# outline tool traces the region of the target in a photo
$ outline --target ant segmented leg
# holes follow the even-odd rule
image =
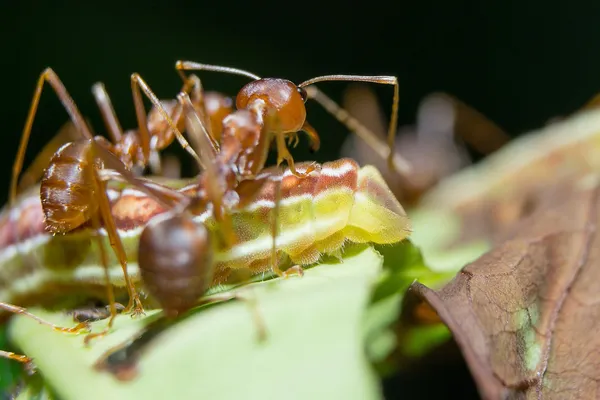
[[[124,312],[132,312],[132,317],[140,316],[144,314],[143,308],[141,301],[133,283],[129,277],[127,270],[127,258],[125,250],[118,234],[114,220],[112,217],[109,199],[106,193],[106,184],[99,176],[98,172],[94,167],[93,173],[96,190],[99,195],[97,198],[101,217],[104,222],[104,226],[107,232],[111,246],[115,252],[123,269],[125,280],[129,295],[129,302]],[[107,282],[109,282],[108,271],[108,261],[103,259],[106,264]],[[111,307],[111,321],[117,313]],[[104,253],[103,246],[100,253]],[[99,220],[96,226],[100,227]],[[106,254],[102,257],[106,258]],[[108,285],[112,290],[112,286]]]
[[[277,167],[285,160],[292,174],[300,178],[304,178],[309,176],[310,172],[315,169],[309,169],[302,173],[296,170],[293,157],[289,151],[286,145],[285,140],[285,134],[278,134],[274,137],[276,138],[277,154]]]
[[[183,175],[182,174],[182,168],[181,163],[178,157],[172,155],[168,155],[162,158],[162,174],[160,174],[166,178],[175,179],[181,179]]]
[[[17,354],[15,353],[2,350],[0,350],[0,357],[8,359],[17,361],[26,365],[28,365],[32,363],[33,359],[30,358],[24,355]]]
[[[235,241],[235,234],[231,219],[225,211],[224,194],[222,189],[217,179],[219,175],[214,165],[214,154],[212,154],[211,146],[208,134],[193,106],[188,95],[184,93],[179,93],[178,98],[183,107],[186,121],[187,130],[199,139],[200,155],[204,157],[203,164],[205,164],[205,172],[202,176],[206,177],[206,189],[210,196],[213,206],[214,217],[218,221],[223,232],[223,237],[227,246],[233,245]],[[209,153],[213,157],[207,156]]]
[[[87,346],[92,339],[105,336],[111,329],[117,315],[117,311],[114,290],[110,283],[108,259],[102,238],[99,232],[100,226],[100,222],[96,213],[92,217],[92,227],[97,233],[95,236],[97,240],[107,288],[107,299],[110,312],[109,320],[105,329],[101,332],[88,334],[84,339],[84,344]],[[143,314],[143,310],[139,298],[131,281],[127,279],[126,283],[130,295],[129,300],[129,304],[126,310],[130,310],[135,306],[132,316]],[[93,169],[94,180],[96,185],[100,191],[100,197],[99,195],[101,213],[105,215],[108,202],[106,195],[106,185],[100,178],[97,171]],[[109,218],[103,217],[108,235],[112,245],[111,233],[114,228],[114,222],[110,216],[110,208],[108,208]],[[126,259],[124,250],[121,241],[117,238],[118,248],[122,250],[117,251],[118,258],[125,258],[125,264]],[[111,223],[105,221],[110,219]],[[126,269],[125,276],[128,277]],[[115,228],[114,233],[117,233]]]
[[[199,301],[198,306],[205,304],[210,304],[216,302],[223,302],[233,300],[239,300],[247,304],[252,315],[252,319],[257,329],[257,338],[260,343],[266,340],[268,333],[264,319],[259,310],[256,298],[253,296],[246,296],[240,293],[226,294],[221,293],[212,295]]]
[[[408,162],[395,152],[394,148],[388,146],[395,146],[395,127],[396,123],[394,121],[394,134],[391,140],[390,137],[391,127],[388,133],[388,145],[384,144],[373,132],[362,124],[345,110],[315,86],[311,84],[306,90],[308,97],[316,101],[327,111],[356,134],[379,156],[383,159],[390,159],[392,156],[392,169],[402,175],[407,174],[411,167]],[[392,153],[390,156],[390,148]]]
[[[150,156],[150,136],[147,123],[147,116],[139,88],[140,85],[145,90],[147,87],[144,81],[136,74],[131,75],[131,88],[134,102],[134,106],[140,134],[143,154],[145,160],[148,160]],[[160,105],[160,101],[156,98],[156,99]]]
[[[169,126],[173,131],[177,139],[181,145],[200,165],[204,166],[201,159],[181,133],[159,100],[143,79],[136,73],[131,75],[132,91],[134,94],[134,99],[136,110],[136,115],[138,115],[138,122],[141,126],[146,121],[146,117],[140,90],[147,96],[152,103],[159,111]]]
[[[277,248],[277,239],[279,232],[279,210],[281,199],[281,188],[285,174],[281,171],[280,179],[277,179],[275,186],[275,196],[273,209],[271,213],[272,217],[271,230],[272,243],[271,252],[271,268],[274,273],[280,277],[286,278],[293,275],[297,275],[301,277],[304,275],[303,269],[298,265],[293,266],[282,272],[278,265]]]
[[[92,93],[99,109],[100,109],[101,115],[113,142],[116,143],[122,139],[123,131],[109,96],[106,90],[105,85],[101,82],[97,82],[92,87]]]
[[[45,81],[48,82],[54,90],[70,117],[78,133],[86,139],[95,145],[95,141],[89,128],[72,98],[57,75],[52,69],[48,68],[40,75],[24,128],[17,157],[13,166],[13,173],[11,184],[10,200],[9,205],[12,205],[16,194],[16,185],[19,174],[21,171],[26,148],[28,143],[35,116]],[[116,233],[111,238],[111,244],[114,243],[116,252],[122,265],[125,280],[129,288],[132,287],[127,273],[127,269],[122,245],[119,246],[120,242]],[[49,180],[44,187],[48,190],[44,195],[51,196],[55,193],[57,189],[60,189],[52,179],[56,178],[60,179],[60,176],[48,176]],[[105,190],[100,197],[100,204],[103,204],[104,212],[104,218],[109,224],[112,219],[107,217],[111,215],[105,211],[110,209]],[[53,231],[59,231],[64,234],[69,224],[63,224],[64,221],[52,221],[57,225],[53,227]],[[64,198],[59,196],[58,198],[52,198],[53,202]],[[88,165],[93,166],[95,160],[91,160]],[[62,156],[57,153],[55,155],[59,160]],[[134,291],[129,293],[135,297],[137,296]],[[70,150],[65,150],[66,154]],[[76,167],[81,168],[80,164]],[[68,175],[74,178],[76,176]],[[75,225],[69,229],[75,228]]]
[[[55,331],[65,333],[81,333],[82,331],[89,330],[89,325],[86,323],[80,323],[75,326],[70,328],[62,327],[58,326],[35,315],[27,311],[27,309],[22,307],[17,306],[2,302],[0,302],[0,308],[8,312],[16,314],[23,315],[34,320],[39,323],[50,327]]]
[[[180,93],[191,94],[191,101],[193,105],[199,105],[194,107],[208,135],[208,137],[214,149],[219,149],[219,144],[215,136],[217,132],[213,132],[212,126],[209,115],[208,116],[205,107],[205,101],[204,90],[200,79],[196,75],[192,74],[186,77],[184,74],[180,74],[184,80],[184,85]],[[200,138],[194,137],[192,132],[188,132],[189,135],[198,148],[194,149],[200,152],[199,143]]]
[[[233,114],[235,118],[227,120],[229,133],[237,136],[244,135],[246,130],[256,122],[246,113],[250,112],[259,122],[262,133],[271,137],[254,148],[244,148],[245,153],[265,153],[264,142],[269,143],[273,136],[277,142],[278,164],[286,160],[293,174],[299,177],[304,177],[296,171],[292,157],[287,149],[284,138],[290,137],[290,145],[297,140],[297,132],[302,129],[308,133],[313,151],[319,148],[320,141],[317,132],[306,121],[306,109],[304,103],[307,99],[306,87],[323,81],[342,81],[365,82],[394,85],[392,112],[388,133],[388,147],[385,151],[382,145],[369,130],[361,126],[359,135],[366,138],[367,144],[375,146],[376,150],[388,160],[389,167],[402,175],[407,175],[410,171],[410,164],[395,152],[394,146],[397,127],[399,100],[399,87],[397,78],[393,76],[326,75],[313,78],[298,85],[284,79],[262,78],[247,71],[221,66],[202,64],[185,61],[177,61],[176,69],[185,81],[184,70],[199,70],[221,72],[246,76],[254,80],[243,87],[236,98],[237,111]],[[334,113],[341,122],[357,124],[355,119],[350,120],[347,113],[343,114]],[[264,166],[263,160],[258,168],[254,167],[254,174]],[[248,171],[243,171],[242,176],[249,176]],[[242,120],[244,123],[243,128],[239,127]]]
[[[393,85],[394,89],[392,111],[388,132],[388,148],[386,157],[388,161],[389,168],[402,175],[407,175],[412,170],[409,162],[395,153],[395,139],[397,128],[399,101],[399,86],[397,78],[393,76],[368,76],[346,75],[328,75],[314,78],[306,81],[298,85],[299,88],[306,88],[307,92],[313,84],[326,81],[342,81],[363,82]],[[330,99],[317,89],[313,88],[313,95],[321,95],[321,98],[330,100],[327,102],[337,110],[331,114],[336,116],[340,122],[344,123],[349,127],[350,116]],[[361,133],[355,132],[372,147],[375,143],[376,136],[362,125],[356,119],[352,118],[352,124],[356,126],[360,126]],[[375,146],[373,150],[377,151]]]
[[[58,326],[31,313],[25,308],[2,302],[0,302],[0,309],[8,312],[25,316],[32,319],[40,324],[50,327],[52,330],[63,333],[77,334],[90,330],[89,324],[85,322],[80,322],[75,326],[70,328]],[[24,355],[22,355],[11,352],[0,350],[0,357],[14,360],[27,365],[31,365],[32,359]]]
[[[105,352],[94,364],[94,369],[98,371],[103,371],[111,373],[114,377],[120,381],[130,381],[138,375],[137,364],[143,353],[149,349],[154,339],[168,328],[174,322],[172,320],[162,317],[151,322],[139,333],[133,338],[123,343],[116,345]],[[237,293],[235,294],[218,294],[209,296],[199,301],[195,306],[224,302],[232,300],[239,300],[247,304],[251,313],[251,317],[257,329],[257,341],[264,342],[267,338],[268,333],[264,319],[258,308],[256,298]]]

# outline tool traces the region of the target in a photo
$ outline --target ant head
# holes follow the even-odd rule
[[[40,195],[46,231],[53,234],[64,234],[82,225],[90,220],[94,214],[98,212],[98,201],[94,197],[98,190],[93,175],[94,168],[103,169],[103,160],[97,158],[94,162],[95,166],[87,164],[96,144],[95,140],[80,139],[65,144],[52,156],[41,180],[40,189]],[[99,139],[100,144],[98,147],[108,144]],[[74,186],[64,185],[65,179]],[[77,190],[70,190],[75,186]]]
[[[252,102],[263,102],[266,107],[266,114],[270,116],[270,121],[272,121],[268,127],[271,132],[276,133],[298,132],[304,124],[306,117],[306,109],[304,103],[306,99],[306,92],[290,81],[282,79],[272,78],[263,78],[249,83],[241,89],[236,99],[236,105],[238,109],[248,108]]]
[[[154,218],[145,228],[140,237],[138,261],[143,281],[151,295],[159,302],[167,317],[174,317],[193,307],[212,282],[214,264],[212,242],[210,234],[206,227],[202,224],[194,222],[188,215],[173,211]]]

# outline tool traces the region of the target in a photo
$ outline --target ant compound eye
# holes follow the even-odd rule
[[[298,87],[298,91],[304,102],[308,101],[307,100],[307,93],[305,89],[301,87]]]

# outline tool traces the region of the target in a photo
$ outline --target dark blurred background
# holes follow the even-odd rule
[[[366,2],[262,1],[229,2],[212,0],[147,2],[129,1],[48,2],[44,7],[34,0],[19,0],[0,4],[1,127],[3,140],[0,161],[0,200],[5,201],[13,161],[37,77],[46,66],[54,68],[85,115],[90,118],[96,132],[103,132],[103,126],[90,90],[92,84],[100,80],[105,83],[124,129],[136,126],[129,79],[131,72],[139,72],[162,99],[174,96],[182,83],[174,70],[175,60],[180,59],[244,68],[262,76],[283,77],[298,82],[320,74],[392,74],[398,76],[401,85],[400,124],[412,124],[420,98],[433,91],[446,91],[474,107],[514,135],[540,126],[552,117],[571,113],[600,89],[600,2],[593,0],[570,1],[532,0],[525,2],[467,0]],[[54,94],[47,86],[41,100],[27,159],[31,159],[68,118]],[[309,108],[311,123],[323,134],[323,152],[310,156],[301,151],[297,158],[312,157],[322,161],[336,157],[347,130],[315,105]],[[234,95],[247,79],[214,73],[201,73],[205,87]],[[346,83],[321,84],[322,89],[339,101]],[[382,86],[376,91],[386,108],[391,104],[391,88]]]
[[[90,118],[97,133],[105,130],[89,89],[99,79],[105,83],[124,128],[135,127],[135,118],[128,78],[133,71],[139,72],[161,98],[173,98],[182,83],[174,70],[174,60],[184,59],[243,68],[262,76],[283,77],[298,82],[320,74],[393,74],[399,77],[401,88],[400,124],[413,123],[419,99],[432,91],[445,90],[474,107],[514,135],[539,126],[552,117],[572,112],[600,89],[600,3],[593,0],[564,2],[554,1],[521,2],[465,0],[411,1],[351,3],[347,2],[281,1],[241,2],[205,1],[141,2],[137,1],[69,2],[52,1],[50,5],[40,6],[37,1],[21,0],[0,5],[1,55],[1,78],[2,147],[0,188],[8,188],[10,170],[36,81],[41,71],[48,66],[54,68],[85,115]],[[29,161],[68,118],[57,98],[47,86],[41,101],[28,154]],[[310,121],[324,136],[323,151],[314,156],[300,150],[298,159],[310,157],[322,161],[335,157],[347,130],[315,105],[309,108]],[[200,74],[206,87],[233,95],[247,80],[240,77],[208,72]],[[320,86],[338,101],[347,84],[335,82]],[[391,103],[391,87],[378,87],[377,92],[386,109]],[[6,200],[6,190],[0,190],[1,201]]]
[[[592,0],[573,1],[483,2],[478,0],[369,2],[352,6],[349,2],[273,1],[251,2],[187,1],[171,2],[52,2],[44,7],[32,0],[21,0],[0,5],[2,94],[1,103],[3,137],[0,188],[8,187],[10,170],[36,81],[41,71],[48,65],[55,69],[85,115],[90,118],[97,132],[103,132],[103,125],[90,91],[91,84],[100,80],[105,82],[124,129],[136,126],[128,76],[135,71],[139,72],[162,99],[172,97],[180,87],[180,80],[174,71],[174,60],[185,59],[244,68],[263,76],[284,77],[297,82],[322,74],[341,73],[398,75],[401,87],[400,124],[413,123],[418,101],[429,92],[440,90],[449,92],[480,111],[513,135],[539,126],[552,117],[573,111],[600,89],[600,3]],[[34,126],[28,161],[68,118],[52,91],[46,87]],[[323,151],[314,156],[320,162],[335,156],[347,130],[316,106],[308,108],[311,122],[324,136]],[[210,72],[201,74],[206,87],[234,95],[247,79]],[[321,84],[322,89],[339,100],[346,83]],[[391,104],[391,87],[379,87],[377,92],[386,108]],[[0,195],[5,201],[7,191],[1,190]],[[300,151],[298,158],[310,157]]]

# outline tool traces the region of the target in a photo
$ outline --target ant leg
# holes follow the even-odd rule
[[[27,309],[22,307],[17,306],[2,302],[0,302],[0,309],[12,313],[26,316],[26,317],[30,318],[43,325],[49,326],[51,328],[55,331],[65,333],[79,333],[86,330],[89,330],[89,325],[86,323],[80,323],[75,326],[70,328],[62,327],[58,326],[35,315],[27,311]]]
[[[401,175],[406,175],[411,172],[411,167],[408,161],[398,155],[395,151],[395,139],[397,128],[399,100],[399,85],[396,76],[369,76],[347,75],[327,75],[314,78],[306,81],[297,86],[301,88],[306,88],[308,96],[313,98],[318,102],[341,122],[345,124],[364,140],[379,154],[383,153],[375,134],[366,128],[355,119],[351,117],[334,102],[326,96],[315,87],[308,86],[319,82],[328,81],[341,81],[364,82],[393,85],[394,91],[391,117],[388,132],[388,147],[386,157],[389,168],[395,171]],[[324,104],[328,103],[330,108]],[[360,126],[359,130],[355,129]],[[314,96],[318,96],[321,100]]]
[[[195,111],[197,112],[212,144],[212,147],[216,149],[219,147],[219,143],[212,131],[212,125],[206,109],[204,98],[204,90],[200,79],[194,74],[187,76],[180,74],[183,78],[188,79],[185,82],[181,92],[186,93],[190,92],[192,100],[191,101],[194,106]],[[194,138],[195,143],[202,139]],[[192,132],[188,132],[188,135],[192,135]],[[201,149],[194,149],[198,152]]]
[[[181,93],[177,96],[184,109],[187,130],[192,133],[193,137],[197,137],[201,155],[205,170],[202,176],[206,181],[206,185],[205,189],[213,205],[214,218],[219,222],[227,246],[232,246],[235,242],[235,234],[232,223],[231,218],[226,214],[224,204],[224,192],[217,178],[221,176],[215,165],[215,157],[207,132],[193,106],[189,97],[186,93]]]
[[[184,150],[194,157],[194,159],[202,165],[202,162],[199,157],[181,133],[162,105],[159,100],[138,73],[133,73],[131,79],[132,89],[138,122],[141,131],[144,130],[146,135],[149,135],[147,129],[146,115],[141,96],[141,90],[149,98],[153,105],[162,115],[180,143]]]
[[[304,272],[300,265],[295,265],[282,272],[278,265],[277,248],[277,238],[279,231],[279,210],[281,199],[281,187],[285,175],[282,171],[279,176],[280,178],[276,180],[275,187],[274,206],[271,215],[272,215],[271,232],[272,243],[271,252],[271,268],[274,273],[280,277],[286,278],[293,275],[303,276]]]
[[[136,116],[138,124],[139,133],[141,140],[142,149],[145,163],[150,159],[150,135],[148,128],[147,116],[139,88],[138,83],[140,80],[144,86],[145,84],[137,74],[133,74],[131,77],[131,88],[133,97]]]
[[[395,132],[394,137],[390,142],[388,132],[388,143],[387,147],[380,138],[356,119],[340,106],[316,87],[313,85],[306,88],[308,96],[316,101],[327,111],[356,134],[379,156],[384,159],[389,159],[390,153],[390,144],[395,147]],[[393,170],[403,175],[405,174],[399,171],[406,171],[410,166],[405,160],[392,150],[393,165]]]
[[[144,313],[142,307],[134,287],[129,278],[127,271],[127,263],[125,253],[120,240],[117,234],[115,241],[113,236],[116,232],[110,209],[108,207],[108,217],[106,214],[108,202],[105,183],[100,178],[94,167],[93,172],[95,185],[99,194],[98,198],[100,211],[105,224],[105,228],[108,234],[111,245],[115,251],[123,268],[125,281],[128,288],[130,298],[128,308],[130,309],[135,301],[136,308],[133,315]],[[92,339],[104,336],[109,332],[112,327],[117,314],[117,310],[113,286],[110,282],[108,259],[102,236],[99,233],[100,223],[98,213],[94,213],[91,218],[93,229],[97,232],[96,237],[104,270],[106,284],[108,305],[110,310],[110,317],[106,328],[102,332],[88,334],[83,341],[86,346]]]
[[[134,337],[107,350],[94,364],[94,369],[98,371],[105,371],[111,373],[114,377],[120,381],[129,381],[135,378],[138,373],[137,368],[138,362],[145,352],[149,350],[154,341],[154,339],[174,323],[174,321],[167,319],[164,315],[159,318],[154,320],[148,324]],[[228,294],[222,293],[203,298],[197,302],[196,306],[198,306],[235,300],[241,300],[247,304],[252,314],[252,319],[257,329],[257,338],[260,343],[267,339],[267,331],[264,319],[258,309],[255,298],[238,293],[234,294]]]
[[[115,111],[109,96],[106,90],[105,85],[101,82],[97,82],[92,87],[92,92],[96,102],[100,110],[102,117],[113,142],[114,143],[118,143],[121,139],[123,135],[123,130],[119,122]]]
[[[253,296],[246,296],[240,293],[218,293],[207,297],[200,300],[197,305],[198,306],[206,304],[211,304],[217,302],[223,302],[233,300],[240,300],[247,304],[252,315],[252,319],[256,325],[257,331],[257,338],[260,343],[267,339],[267,331],[266,324],[263,317],[258,308],[256,298]]]
[[[26,365],[30,365],[32,362],[34,360],[24,355],[15,354],[15,353],[2,350],[0,350],[0,357],[8,359],[17,361]]]
[[[315,167],[313,166],[308,167],[306,171],[302,173],[297,171],[295,167],[293,158],[286,145],[285,138],[285,133],[279,133],[275,135],[277,150],[277,167],[284,161],[286,161],[291,172],[295,176],[300,178],[304,178],[308,177],[311,172],[315,170]]]
[[[70,117],[73,123],[81,135],[88,139],[93,139],[92,135],[85,121],[72,98],[57,75],[50,67],[43,71],[38,80],[21,138],[17,155],[13,165],[10,189],[9,194],[9,205],[13,205],[16,198],[18,178],[23,166],[25,154],[34,120],[36,114],[44,83],[48,82],[54,90]]]
[[[151,138],[150,147],[150,155],[148,160],[148,164],[153,174],[158,175],[163,175],[162,168],[162,163],[159,151],[170,145],[175,137],[174,132],[168,125],[163,124],[162,115],[158,116],[162,112],[157,107],[153,107],[146,117]],[[189,79],[185,80],[181,92],[189,93],[191,90],[195,101],[201,104],[202,100],[202,86],[198,78],[193,74]],[[176,102],[175,107],[166,107],[171,109],[170,114],[170,118],[181,132],[184,128],[182,125],[182,108],[180,103]],[[158,129],[149,127],[160,124]],[[160,104],[165,108],[165,103]],[[143,119],[142,115],[137,119]],[[197,149],[192,150],[197,151]]]
[[[293,157],[289,151],[285,141],[287,133],[280,132],[279,129],[273,129],[274,132],[279,132],[275,134],[275,138],[277,150],[277,166],[281,165],[282,161],[286,161],[289,169],[293,175],[299,178],[307,178],[311,172],[315,170],[316,167],[312,166],[308,167],[305,172],[301,173],[296,170]],[[276,113],[268,113],[265,117],[265,126],[278,127],[280,122]],[[256,111],[260,114],[265,110],[259,107]],[[270,145],[270,141],[264,143]],[[293,134],[297,137],[297,133]]]
[[[94,179],[98,195],[97,199],[99,204],[99,208],[110,243],[122,267],[126,286],[129,294],[129,302],[126,308],[126,312],[132,312],[132,317],[140,316],[144,314],[142,304],[134,285],[129,276],[127,270],[127,258],[125,250],[118,234],[114,220],[112,216],[109,199],[106,194],[106,183],[100,177],[98,171],[93,169]],[[116,314],[111,307],[111,322]],[[107,277],[107,283],[112,293],[112,287],[108,282],[108,275]]]
[[[156,201],[163,207],[168,209],[180,204],[186,200],[186,196],[174,189],[159,184],[148,179],[135,177],[135,176],[126,170],[103,169],[98,171],[101,181],[112,180],[130,184]]]
[[[35,315],[27,311],[27,309],[22,307],[17,306],[2,302],[0,302],[0,309],[4,310],[4,311],[25,316],[32,319],[41,324],[48,326],[55,331],[65,333],[77,334],[83,331],[89,331],[89,324],[85,323],[86,322],[79,323],[75,326],[70,328],[62,327],[58,326]],[[17,361],[26,364],[30,364],[33,360],[25,355],[21,355],[6,351],[0,350],[0,357]]]
[[[145,161],[149,161],[153,171],[156,172],[162,170],[160,159],[158,155],[157,148],[151,148],[150,133],[148,129],[148,119],[141,95],[140,87],[151,101],[155,109],[164,116],[165,110],[162,104],[138,74],[133,74],[131,78],[131,84],[134,103]],[[196,76],[192,76],[183,84],[182,91],[186,93],[192,90],[199,95],[201,92],[201,84],[199,80]],[[169,126],[165,130],[173,125],[177,127],[181,121],[182,114],[180,105],[176,105],[169,115],[170,119],[166,119]],[[195,150],[188,143],[183,137],[179,131],[171,128],[177,138],[185,149],[195,157]],[[163,148],[172,142],[172,136],[167,137],[164,130],[153,135],[163,142],[156,147],[156,143],[153,147]]]

